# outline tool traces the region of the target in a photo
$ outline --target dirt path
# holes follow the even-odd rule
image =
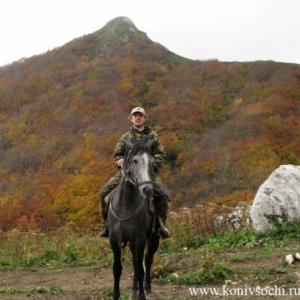
[[[285,263],[285,254],[294,253],[298,246],[298,242],[283,247],[277,247],[271,250],[255,248],[251,249],[238,248],[234,249],[225,249],[216,253],[215,259],[219,257],[240,272],[233,276],[234,280],[229,283],[223,282],[216,286],[209,286],[202,285],[193,288],[215,288],[224,293],[217,296],[212,293],[192,297],[190,287],[184,286],[176,286],[168,284],[159,284],[157,279],[152,282],[153,295],[149,299],[167,300],[206,299],[245,300],[243,299],[283,300],[300,299],[300,262],[290,266]],[[108,292],[112,291],[113,283],[112,267],[101,268],[94,265],[79,266],[74,266],[33,268],[35,269],[0,269],[0,299],[7,300],[39,299],[46,300],[96,300],[109,299]],[[172,267],[172,272],[178,272],[180,277],[199,265],[199,253],[187,253],[180,256],[164,258],[156,262],[156,266],[163,265],[166,259]],[[129,294],[132,281],[132,266],[128,263],[124,263],[121,281],[121,289],[123,293],[123,299],[127,299]],[[259,295],[255,293],[251,295],[250,291],[259,286],[263,288],[262,292],[266,292],[267,287],[274,289],[268,294]],[[240,287],[249,294],[245,295],[234,295]],[[294,289],[293,294],[282,294],[289,293],[290,289]],[[16,291],[19,293],[9,294],[8,291]],[[225,292],[221,289],[226,287]]]
[[[0,289],[14,288],[19,290],[27,288],[28,291],[16,294],[0,293],[0,299],[9,299],[13,300],[30,299],[50,299],[77,300],[100,299],[109,299],[100,295],[112,289],[113,281],[112,271],[110,268],[100,269],[94,269],[74,268],[73,267],[61,269],[50,269],[12,270],[0,270]],[[188,296],[188,290],[186,287],[166,285],[159,285],[154,283],[152,289],[154,294],[150,299],[160,299],[168,297],[168,299],[178,299],[181,297]],[[121,282],[121,289],[129,293],[132,280],[131,271],[131,267],[124,267]],[[41,287],[48,288],[52,286],[54,290],[56,285],[62,288],[58,295],[48,292],[39,293],[36,291],[30,291],[30,289]]]

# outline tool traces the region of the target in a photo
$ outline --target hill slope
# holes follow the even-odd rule
[[[168,154],[162,176],[173,194],[172,209],[184,205],[193,206],[204,200],[228,204],[251,200],[257,189],[272,171],[282,163],[300,164],[299,122],[300,78],[300,66],[273,62],[225,63],[217,61],[191,61],[174,54],[161,45],[152,41],[127,18],[121,17],[111,21],[100,30],[72,41],[61,47],[0,69],[0,228],[45,228],[62,225],[71,221],[85,226],[99,224],[98,191],[115,170],[110,160],[116,142],[121,134],[130,127],[127,116],[132,106],[143,105],[149,114],[151,123],[159,133]]]

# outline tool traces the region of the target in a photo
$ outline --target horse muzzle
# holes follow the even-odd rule
[[[141,195],[145,198],[149,199],[153,197],[154,191],[153,184],[151,183],[146,183],[139,186],[139,187]]]

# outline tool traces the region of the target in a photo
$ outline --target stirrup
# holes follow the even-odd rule
[[[109,237],[109,231],[107,226],[104,226],[104,227],[100,233],[99,232],[99,237]]]

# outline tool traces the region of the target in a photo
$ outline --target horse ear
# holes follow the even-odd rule
[[[146,144],[149,149],[151,149],[152,152],[153,150],[153,146],[155,145],[156,141],[152,139],[151,139],[147,141],[147,144]]]
[[[132,149],[133,145],[133,143],[127,140],[124,140],[126,147],[126,148],[131,149]]]

